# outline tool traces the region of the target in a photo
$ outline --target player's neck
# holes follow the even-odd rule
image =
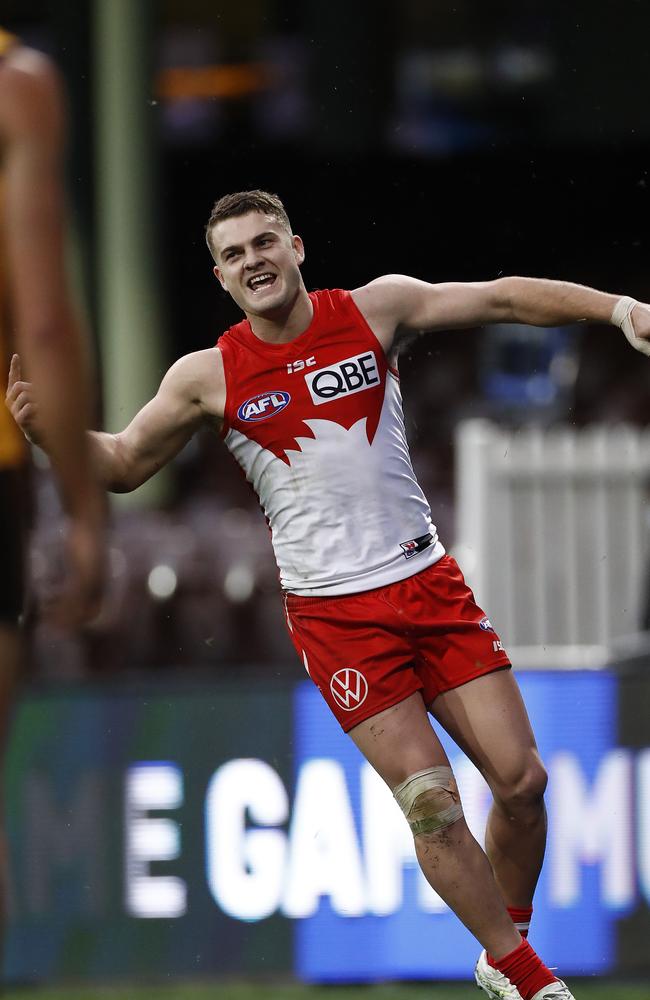
[[[281,307],[276,311],[263,314],[247,314],[253,333],[260,339],[269,343],[281,344],[290,342],[308,329],[313,317],[313,305],[305,288],[302,284],[292,302]]]

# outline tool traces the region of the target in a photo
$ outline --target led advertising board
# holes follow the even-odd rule
[[[375,978],[467,978],[477,956],[476,942],[428,885],[417,868],[410,834],[390,796],[319,706],[317,693],[306,687],[300,691],[296,713],[296,759],[299,776],[307,766],[322,769],[321,813],[343,817],[335,833],[314,831],[313,861],[323,880],[332,865],[331,884],[315,912],[305,912],[296,930],[299,975],[310,980],[365,980]],[[593,975],[612,970],[616,964],[614,929],[618,918],[632,909],[637,901],[637,874],[645,863],[646,844],[635,858],[636,832],[641,846],[647,817],[634,808],[636,780],[640,802],[648,802],[647,753],[636,754],[616,747],[617,683],[613,675],[586,673],[574,675],[524,675],[520,681],[541,751],[549,770],[549,837],[546,863],[536,896],[532,940],[546,960],[569,974]],[[459,783],[465,811],[471,830],[481,843],[491,797],[481,776],[447,736],[440,733]],[[581,926],[579,942],[571,929]],[[346,870],[342,872],[341,855],[347,859]],[[329,748],[324,760],[321,747]]]
[[[7,802],[11,851],[10,925],[7,937],[7,974],[17,979],[285,972],[309,981],[358,981],[388,978],[469,978],[478,946],[418,872],[409,829],[388,790],[341,731],[310,682],[292,686],[207,685],[191,688],[165,683],[142,690],[29,696],[20,707],[9,748]],[[650,970],[650,955],[640,947],[650,911],[650,752],[641,718],[650,699],[650,679],[637,680],[633,698],[625,681],[607,673],[524,674],[519,678],[549,774],[549,845],[538,892],[531,940],[548,961],[570,976]],[[457,775],[469,826],[481,840],[490,799],[483,779],[446,736],[442,737]]]

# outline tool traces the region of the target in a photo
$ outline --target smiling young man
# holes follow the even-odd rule
[[[344,729],[391,788],[413,831],[418,859],[426,878],[483,945],[475,978],[490,997],[511,1000],[573,1000],[568,988],[546,968],[525,939],[545,844],[544,790],[546,778],[523,703],[499,637],[469,591],[454,560],[446,555],[410,463],[401,407],[395,340],[396,328],[435,329],[503,322],[555,325],[586,319],[619,325],[638,349],[649,352],[650,308],[628,299],[561,282],[511,277],[483,283],[435,285],[400,275],[383,276],[354,291],[332,290],[307,293],[300,272],[305,250],[277,196],[255,190],[223,197],[215,205],[206,229],[216,277],[245,313],[245,319],[227,331],[213,348],[182,357],[165,376],[158,393],[120,434],[92,434],[96,464],[107,487],[117,491],[133,490],[171,459],[202,424],[217,428],[256,491],[271,527],[290,633],[301,661]],[[486,776],[494,797],[486,837],[487,857],[468,831],[450,764],[427,716],[430,711]],[[22,418],[30,386],[15,381],[7,394],[16,419],[31,438],[40,436],[36,417]]]

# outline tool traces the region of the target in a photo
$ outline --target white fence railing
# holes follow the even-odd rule
[[[518,667],[596,667],[606,665],[617,639],[639,632],[650,551],[650,507],[648,497],[650,478],[650,431],[623,426],[596,426],[577,431],[569,428],[506,430],[481,419],[460,423],[457,433],[457,530],[454,551],[477,598],[488,613]]]

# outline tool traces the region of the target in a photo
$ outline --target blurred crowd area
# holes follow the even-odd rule
[[[140,0],[128,7],[134,19],[147,19],[141,60],[148,73],[146,106],[153,153],[151,187],[155,209],[155,256],[165,361],[215,343],[220,333],[240,318],[212,276],[203,230],[213,201],[228,191],[259,187],[279,192],[308,251],[304,271],[307,288],[358,286],[384,272],[404,272],[430,281],[491,279],[507,273],[562,278],[650,300],[647,222],[650,151],[649,68],[650,11],[645,0],[579,0],[568,8],[557,0],[425,0],[351,4],[336,0],[251,0],[243,4],[196,0]],[[168,669],[240,671],[254,666],[299,676],[301,669],[286,632],[268,529],[251,491],[218,438],[199,434],[174,463],[165,501],[151,509],[114,507],[110,547],[110,587],[102,615],[79,637],[61,637],[39,621],[33,599],[28,612],[35,671],[45,678]],[[541,332],[519,327],[407,336],[402,346],[400,368],[413,461],[444,544],[454,542],[454,430],[460,420],[479,415],[511,424],[650,422],[647,364],[615,329],[581,327]],[[100,260],[96,230],[96,109],[94,99],[98,39],[91,0],[55,4],[40,0],[6,0],[5,24],[58,59],[68,84],[72,114],[70,189],[78,222],[88,305],[95,329]],[[57,572],[59,512],[49,475],[38,456],[33,478],[37,510],[30,555],[34,595],[46,594]],[[101,331],[97,345],[100,367],[107,333]]]

